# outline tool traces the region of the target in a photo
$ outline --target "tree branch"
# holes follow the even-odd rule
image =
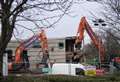
[[[7,0],[9,1],[8,5],[9,5],[10,8],[14,0]]]
[[[23,25],[19,24],[16,24],[16,25],[26,29],[30,31],[35,35],[35,31],[34,33],[33,29],[28,28]]]
[[[21,4],[20,4],[11,12],[9,16],[12,16],[10,15],[15,14],[13,13],[20,9],[22,9],[22,6],[29,0],[23,0]]]

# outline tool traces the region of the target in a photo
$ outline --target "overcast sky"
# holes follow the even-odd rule
[[[97,16],[99,18],[101,18],[100,12],[102,11],[101,6],[100,4],[93,2],[88,2],[78,5],[74,5],[71,10],[71,11],[75,12],[71,14],[75,15],[75,17],[64,16],[58,24],[56,24],[55,28],[52,28],[47,30],[47,34],[48,38],[57,38],[66,37],[75,36],[77,31],[80,20],[82,16],[85,16],[86,17],[88,21],[91,25],[92,27],[92,19],[94,19],[90,12],[91,12]],[[87,37],[85,37],[85,41],[88,42],[89,38],[88,35],[84,35]],[[93,30],[95,30],[94,28]]]
[[[46,30],[46,34],[48,38],[59,38],[66,37],[75,36],[77,31],[80,20],[82,16],[86,16],[87,19],[90,23],[92,20],[93,14],[92,16],[90,12],[91,12],[97,16],[99,16],[98,19],[101,15],[100,14],[101,9],[101,5],[97,3],[93,2],[83,2],[85,3],[77,4],[73,5],[71,9],[71,13],[72,11],[71,15],[75,17],[71,17],[67,15],[65,15],[55,26],[55,28],[46,29],[45,32]],[[28,32],[25,32],[24,36],[20,36],[20,38],[24,39],[23,38],[27,39],[27,38],[32,36],[33,35]],[[28,22],[27,24],[29,24],[29,27],[32,27],[32,24],[31,26]]]

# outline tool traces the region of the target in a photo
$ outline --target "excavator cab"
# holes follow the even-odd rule
[[[76,50],[80,50],[81,48],[81,44],[83,43],[79,42],[75,44],[75,46]]]

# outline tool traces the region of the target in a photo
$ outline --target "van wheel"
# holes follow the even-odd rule
[[[85,74],[84,70],[80,68],[76,68],[75,72],[76,70],[76,75],[85,75]]]

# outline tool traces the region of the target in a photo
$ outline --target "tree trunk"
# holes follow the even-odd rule
[[[3,59],[3,55],[5,50],[6,49],[2,47],[2,48],[0,48],[1,52],[0,50],[0,76],[2,76],[2,69]],[[2,45],[0,46],[1,47]]]
[[[4,41],[1,40],[0,45],[1,43],[0,48],[0,77],[2,74],[2,67],[3,59],[3,55],[5,51],[10,40],[12,36],[12,31],[11,34],[6,37]]]
[[[1,9],[3,13],[1,14],[1,18],[2,17],[0,21],[1,23],[1,30],[0,43],[0,71],[2,76],[2,68],[3,56],[4,52],[6,49],[8,44],[11,39],[13,31],[15,24],[16,14],[15,17],[13,16],[15,18],[12,19],[11,17],[11,20],[9,14],[10,16],[10,8],[8,4],[9,3],[1,3],[1,8],[3,9]]]
[[[2,69],[3,57],[4,51],[5,51],[10,40],[12,36],[13,30],[12,25],[11,27],[10,22],[8,18],[5,19],[5,18],[1,20],[1,24],[2,30],[1,28],[2,32],[1,30],[2,34],[1,32],[0,43],[0,70],[2,76]]]
[[[0,52],[0,76],[2,76],[2,56]]]

